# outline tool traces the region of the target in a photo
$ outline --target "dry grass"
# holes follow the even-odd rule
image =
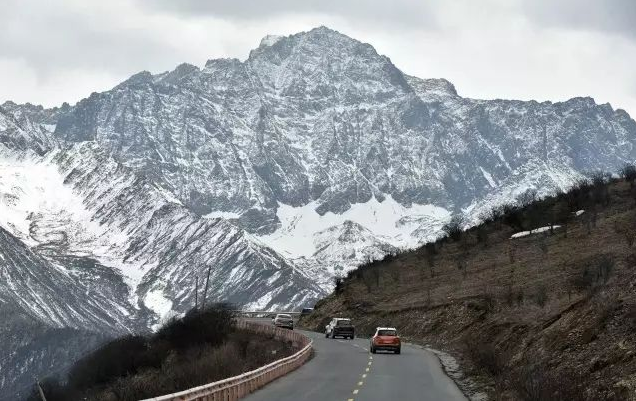
[[[626,397],[623,393],[636,378],[630,378],[636,371],[636,338],[633,325],[636,300],[636,250],[627,231],[636,229],[636,225],[624,223],[636,221],[636,190],[631,182],[620,180],[604,185],[598,180],[555,198],[528,204],[521,210],[509,207],[504,211],[495,211],[486,223],[452,239],[442,240],[417,250],[394,256],[389,260],[369,264],[352,273],[342,284],[341,292],[322,301],[305,325],[318,327],[335,312],[354,316],[362,332],[370,332],[375,325],[397,325],[408,339],[434,344],[454,353],[474,375],[482,376],[491,395],[498,393],[493,383],[501,379],[500,371],[510,371],[518,375],[518,379],[506,378],[509,383],[522,383],[524,372],[510,369],[530,358],[548,370],[545,377],[570,377],[574,371],[583,377],[588,397],[599,399]],[[505,357],[491,355],[497,351],[484,345],[483,353],[469,353],[463,345],[466,338],[485,338],[507,352]],[[562,228],[516,239],[509,239],[514,232],[545,226],[557,220]],[[511,399],[547,399],[523,395],[511,385],[501,396]],[[578,216],[571,213],[584,208],[586,212]],[[597,361],[612,360],[607,365]]]

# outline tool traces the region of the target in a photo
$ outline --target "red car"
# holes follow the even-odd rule
[[[379,350],[385,350],[392,351],[397,354],[401,354],[401,342],[399,337],[395,328],[385,327],[378,327],[374,335],[370,341],[370,352],[375,354]]]

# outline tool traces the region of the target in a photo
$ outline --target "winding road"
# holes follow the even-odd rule
[[[425,350],[404,344],[400,355],[379,352],[373,355],[368,352],[368,340],[357,338],[353,340],[335,339],[327,339],[322,334],[304,331],[302,333],[314,339],[314,357],[297,370],[257,391],[245,399],[252,401],[296,401],[300,400],[315,401],[366,401],[411,400],[439,401],[452,400],[467,400],[451,379],[446,376],[436,356]]]

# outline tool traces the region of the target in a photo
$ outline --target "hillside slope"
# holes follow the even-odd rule
[[[303,323],[321,331],[329,317],[346,315],[354,318],[362,333],[370,333],[375,326],[396,326],[408,340],[432,345],[456,356],[469,374],[480,378],[487,392],[499,399],[544,400],[636,399],[636,248],[633,244],[636,237],[636,188],[624,179],[605,184],[596,176],[596,184],[576,186],[570,193],[528,204],[520,211],[512,208],[489,214],[489,221],[464,233],[448,228],[451,236],[422,248],[362,266],[337,285],[335,293],[318,303],[315,313]],[[555,221],[561,226],[548,228]]]

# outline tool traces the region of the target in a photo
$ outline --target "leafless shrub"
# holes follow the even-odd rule
[[[496,377],[502,374],[509,359],[508,355],[491,342],[490,339],[482,338],[470,338],[466,337],[464,340],[465,348],[470,358],[477,367],[484,370],[489,374]]]
[[[291,345],[261,334],[257,335],[244,330],[236,329],[230,305],[215,305],[204,310],[194,311],[179,319],[173,319],[156,333],[147,337],[129,336],[108,343],[73,366],[66,384],[53,381],[45,381],[45,391],[48,401],[80,399],[125,401],[151,397],[184,389],[238,374],[266,364],[293,352]],[[28,400],[40,400],[35,388]]]
[[[428,243],[425,245],[427,262],[430,270],[431,277],[434,277],[434,273],[435,259],[438,251],[437,250],[435,243]]]
[[[362,280],[366,288],[369,294],[372,290],[375,284],[374,272],[370,270],[365,270],[361,272],[362,276]]]
[[[465,252],[461,252],[457,254],[456,259],[456,266],[458,270],[462,272],[462,273],[464,277],[467,273],[467,260],[468,256]]]
[[[569,371],[565,372],[552,372],[548,367],[539,365],[525,365],[516,372],[511,382],[511,386],[521,399],[525,401],[552,401],[557,400],[580,401],[584,401],[588,400],[585,390],[584,383],[580,377]]]
[[[488,313],[491,312],[495,309],[496,303],[496,298],[491,292],[487,291],[482,295],[482,296],[480,309],[481,308],[484,312]]]
[[[592,191],[592,195],[595,203],[601,204],[606,206],[610,201],[609,184],[611,177],[609,174],[602,172],[598,171],[591,174]]]
[[[483,248],[487,248],[489,245],[489,239],[488,232],[486,226],[482,225],[476,229],[476,238],[478,243],[482,244]]]
[[[631,249],[636,239],[636,220],[630,219],[626,221],[617,221],[614,226],[616,233],[620,234],[625,240],[627,244]]]
[[[503,211],[501,207],[495,207],[491,209],[483,212],[482,212],[480,216],[479,217],[482,222],[486,224],[499,222],[503,216]]]
[[[562,230],[564,234],[564,237],[567,237],[568,229],[569,222],[572,216],[572,212],[570,207],[566,201],[560,201],[555,204],[552,210],[552,224],[558,224],[562,226]]]
[[[502,218],[504,223],[510,227],[516,230],[523,230],[523,211],[519,206],[508,204],[501,206],[501,209],[503,214]]]
[[[400,279],[400,270],[399,265],[391,265],[386,267],[389,271],[389,273],[393,281],[397,283]]]
[[[456,215],[452,217],[450,222],[443,226],[443,230],[447,237],[451,238],[452,240],[456,241],[460,239],[463,233],[463,227],[465,223],[464,219],[461,215]]]
[[[533,298],[534,303],[542,308],[545,306],[548,300],[548,295],[546,286],[542,284],[536,287],[532,298]]]
[[[537,190],[535,189],[528,189],[517,197],[517,203],[523,208],[525,208],[531,205],[536,202],[537,198]]]
[[[599,279],[603,281],[603,283],[607,283],[610,277],[613,272],[615,266],[615,262],[614,258],[610,255],[603,255],[598,259],[597,266],[597,272]]]
[[[612,255],[608,255],[606,254],[599,257],[594,261],[583,266],[579,273],[572,277],[571,281],[574,288],[578,290],[586,290],[591,292],[595,292],[601,284],[605,284],[611,276],[615,266],[615,261]]]
[[[630,183],[630,186],[633,186],[636,179],[636,166],[629,164],[623,167],[620,171],[620,173],[621,177]]]
[[[549,249],[548,243],[546,239],[545,235],[540,235],[538,240],[538,244],[539,248],[542,252],[544,255],[548,253]]]
[[[523,289],[520,288],[516,289],[511,285],[507,287],[504,295],[506,303],[510,306],[516,305],[519,306],[523,303],[524,298],[524,294]]]
[[[589,201],[590,196],[591,184],[590,179],[584,178],[576,181],[574,185],[570,188],[566,194],[564,195],[570,209],[575,211],[580,209],[585,208]]]
[[[334,282],[334,290],[335,294],[341,294],[343,290],[343,278],[339,276],[336,276],[333,278]]]
[[[516,248],[513,242],[510,242],[508,249],[508,254],[510,263],[514,263],[516,258]]]

